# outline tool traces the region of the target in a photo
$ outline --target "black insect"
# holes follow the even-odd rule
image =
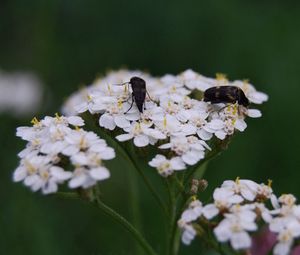
[[[126,82],[119,85],[121,85],[130,84],[132,89],[132,100],[130,108],[124,113],[127,113],[132,107],[134,102],[135,102],[139,111],[139,112],[143,113],[146,95],[147,94],[149,98],[149,99],[153,101],[150,97],[146,89],[146,81],[139,77],[134,76],[136,77],[132,77],[129,82]]]
[[[237,103],[246,107],[248,107],[250,103],[248,99],[241,88],[234,86],[219,86],[215,87],[212,87],[204,91],[204,101],[207,102],[211,102],[212,104],[223,103]]]

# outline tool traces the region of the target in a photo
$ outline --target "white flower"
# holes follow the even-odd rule
[[[82,118],[78,116],[71,116],[67,117],[63,116],[59,116],[57,113],[55,117],[46,116],[44,119],[41,120],[41,124],[46,127],[57,126],[69,126],[67,125],[77,126],[79,127],[84,126],[84,122]]]
[[[108,94],[108,95],[102,91],[101,91],[94,88],[90,90],[92,91],[86,91],[84,100],[82,100],[79,104],[74,106],[74,110],[78,113],[82,113],[86,111],[88,111],[92,114],[101,112],[101,111],[105,110],[106,104],[107,103],[114,99]],[[110,90],[110,86],[109,89],[107,90]]]
[[[230,181],[232,180],[224,181],[221,187],[232,191],[236,194],[242,195],[241,196],[245,199],[251,201],[252,201],[256,198],[259,185],[253,181],[249,180],[244,180],[237,178],[236,181]]]
[[[273,251],[275,255],[284,255],[289,254],[289,252],[291,248],[295,238],[299,237],[300,235],[300,225],[299,221],[294,218],[288,217],[284,217],[282,218],[275,218],[270,224],[270,230],[273,232],[278,233],[278,242],[275,246]]]
[[[214,202],[215,203],[206,205],[203,209],[203,214],[207,219],[211,219],[221,212],[226,212],[233,204],[237,204],[242,202],[244,200],[241,196],[237,194],[232,190],[224,188],[216,188],[213,194]]]
[[[151,124],[146,123],[142,122],[143,123],[137,122],[133,122],[130,127],[126,128],[123,129],[129,133],[125,134],[117,135],[116,139],[121,142],[133,139],[134,141],[135,146],[139,147],[143,147],[148,145],[150,142],[150,144],[154,144],[157,140],[158,139],[164,139],[165,135],[161,132],[159,130],[155,130],[150,128]]]
[[[175,171],[181,170],[185,169],[185,165],[181,158],[179,157],[175,157],[170,159],[170,160],[165,157],[165,156],[158,154],[149,162],[149,165],[156,168],[157,169],[159,174],[165,177],[169,176],[170,175]]]
[[[148,74],[138,71],[119,70],[110,72],[105,76],[98,79],[84,90],[72,95],[65,108],[69,112],[81,113],[88,110],[91,114],[99,114],[99,126],[111,130],[117,130],[116,139],[121,142],[131,140],[136,147],[144,147],[155,144],[159,140],[171,141],[160,148],[174,152],[179,156],[186,165],[194,165],[204,158],[206,149],[210,149],[205,142],[215,137],[222,140],[234,134],[237,130],[242,132],[247,128],[245,117],[261,117],[261,112],[255,109],[249,109],[237,104],[211,104],[198,99],[202,94],[194,90],[204,91],[208,88],[215,86],[231,85],[240,87],[249,98],[251,102],[261,103],[267,99],[265,94],[256,91],[254,86],[244,81],[229,81],[224,74],[217,74],[216,78],[209,78],[201,75],[191,70],[187,70],[177,75],[168,74],[161,77],[153,77]],[[133,100],[132,84],[127,84],[134,75],[145,79],[147,92],[142,113],[138,111],[136,104]],[[184,137],[194,142],[182,143],[178,142],[177,147],[184,150],[180,153],[173,141],[175,137]],[[64,144],[56,144],[46,151],[65,151]],[[31,132],[19,130],[23,137],[29,137]],[[31,153],[31,147],[21,154]],[[75,161],[87,161],[82,156]],[[35,144],[39,144],[41,140],[35,139]],[[195,95],[197,99],[191,97]]]
[[[92,150],[93,151],[100,149],[104,146],[106,145],[105,141],[100,139],[99,138],[95,133],[91,132],[87,132],[81,129],[77,129],[79,130],[72,130],[66,135],[65,139],[68,145],[66,147],[62,152],[63,154],[68,156],[72,156],[82,151]]]
[[[55,115],[57,117],[51,117],[47,116],[40,121],[33,119],[33,127],[22,127],[17,129],[17,135],[28,142],[25,149],[21,151],[18,155],[21,159],[19,167],[15,171],[13,175],[14,181],[24,181],[24,184],[29,187],[34,191],[41,189],[44,194],[56,192],[58,188],[58,184],[63,184],[66,180],[70,179],[69,187],[81,187],[86,188],[96,184],[96,182],[109,178],[110,174],[108,170],[103,166],[102,160],[109,160],[115,158],[115,153],[113,149],[107,146],[106,142],[98,137],[95,133],[86,131],[78,127],[84,125],[83,121],[80,117],[74,116],[67,117]],[[71,167],[67,166],[69,171],[64,171],[65,164],[69,162]],[[71,170],[74,166],[74,171]]]
[[[245,210],[236,212],[232,214],[226,214],[225,217],[214,230],[214,233],[218,241],[223,242],[230,241],[231,246],[236,250],[245,249],[250,248],[251,244],[251,240],[250,236],[247,231],[254,231],[258,228],[255,222],[254,222],[256,214],[246,209]]]
[[[57,184],[62,183],[71,177],[73,173],[65,171],[61,168],[56,166],[51,166],[51,158],[43,156],[33,156],[22,159],[20,166],[15,170],[13,177],[14,181],[18,182],[23,181],[26,186],[28,186],[34,191],[41,189],[44,194],[52,193],[57,191]]]
[[[247,116],[254,118],[258,118],[262,116],[262,114],[259,110],[255,109],[248,109],[247,112]]]
[[[240,87],[242,89],[246,96],[250,101],[251,102],[257,104],[262,104],[262,103],[267,101],[268,100],[268,96],[264,93],[257,91],[256,90],[254,86],[247,81],[241,81],[237,80],[232,83],[232,85]]]
[[[187,224],[183,224],[182,226],[181,224],[181,228],[183,229],[182,237],[181,238],[182,242],[186,245],[190,245],[191,242],[195,237],[197,233],[195,229],[191,225]]]
[[[74,172],[73,176],[69,182],[69,187],[72,188],[76,188],[80,187],[87,188],[96,184],[97,180],[98,181],[104,180],[110,177],[110,173],[107,169],[107,168],[101,166],[94,168],[88,169],[84,167],[79,167],[74,170]]]
[[[169,114],[167,114],[163,117],[158,119],[159,120],[154,120],[154,123],[158,130],[159,130],[166,135],[169,136],[175,133],[176,134],[178,134],[179,133],[181,129],[181,125],[179,120],[175,117]]]
[[[110,130],[114,130],[117,125],[120,128],[126,128],[130,127],[130,122],[127,118],[126,114],[123,113],[127,111],[125,110],[130,108],[129,104],[125,102],[126,103],[119,101],[117,102],[113,102],[107,105],[106,110],[106,112],[100,116],[99,120],[99,124],[100,126]],[[138,113],[136,111],[135,118],[133,119],[137,120],[139,117]],[[133,115],[131,113],[130,117],[132,118]]]
[[[268,180],[268,185],[266,185],[263,183],[258,186],[257,193],[257,199],[264,200],[269,199],[273,200],[275,195],[274,196],[273,191],[271,187],[272,181],[270,180]]]
[[[179,221],[183,221],[184,222],[189,223],[196,220],[197,219],[202,215],[202,208],[203,210],[202,204],[199,200],[195,200],[190,203],[188,208],[182,213],[181,218]]]
[[[285,194],[281,195],[278,199],[279,202],[285,205],[290,206],[291,206],[295,205],[296,199],[296,197],[294,195],[290,194]]]
[[[185,163],[189,165],[193,165],[197,163],[202,159],[204,158],[205,152],[204,154],[205,148],[205,147],[209,148],[204,141],[198,139],[197,137],[193,136],[186,137],[184,136],[180,136],[176,137],[171,137],[171,142],[160,146],[159,148],[164,149],[170,149],[175,152],[178,156],[180,156]]]
[[[178,221],[178,225],[182,230],[183,231],[182,236],[182,241],[185,245],[189,245],[196,235],[196,231],[190,223],[196,220],[201,216],[203,207],[202,208],[202,204],[199,200],[195,200],[190,203],[188,208],[182,213],[181,217]]]

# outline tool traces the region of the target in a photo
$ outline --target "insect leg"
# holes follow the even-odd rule
[[[127,102],[129,101],[130,97],[130,95],[126,100],[122,101],[122,103]]]
[[[155,102],[150,96],[147,90],[146,91],[147,95],[151,101],[155,103]]]
[[[130,107],[124,114],[128,113],[129,111],[132,107],[134,102],[134,97],[132,92],[132,101]]]
[[[228,107],[230,105],[226,105],[218,110],[218,113],[222,111],[224,109]]]

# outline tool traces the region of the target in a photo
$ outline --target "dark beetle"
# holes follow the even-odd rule
[[[114,84],[117,85],[123,85],[130,84],[132,89],[132,100],[130,108],[124,113],[127,113],[132,107],[134,102],[135,102],[140,113],[141,112],[142,113],[144,109],[143,108],[145,102],[146,94],[147,94],[150,100],[153,101],[148,93],[146,89],[146,81],[139,77],[134,76],[136,77],[132,77],[129,82],[125,82],[121,84]]]
[[[127,111],[128,112],[132,107],[134,100],[136,104],[138,109],[142,114],[143,110],[143,106],[144,104],[147,91],[146,90],[146,81],[139,77],[132,77],[129,82],[130,85],[131,83],[132,93],[132,103],[130,107]]]
[[[212,87],[204,91],[204,101],[207,102],[211,102],[212,104],[223,103],[237,103],[246,107],[248,107],[250,103],[248,99],[241,88],[234,86],[218,86],[216,87]]]

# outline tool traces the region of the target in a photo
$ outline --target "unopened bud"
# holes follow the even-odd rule
[[[192,179],[191,184],[190,194],[193,195],[198,194],[196,193],[201,192],[203,191],[207,188],[208,184],[207,180],[203,179]]]
[[[208,181],[204,179],[200,179],[199,182],[199,191],[203,192],[207,187],[208,185]]]

